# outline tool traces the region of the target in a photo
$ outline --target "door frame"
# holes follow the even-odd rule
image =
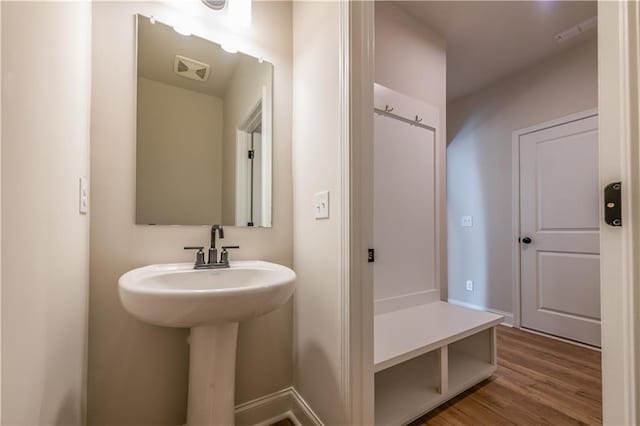
[[[271,127],[272,105],[270,90],[263,85],[260,97],[256,100],[246,116],[236,130],[235,199],[235,226],[247,226],[248,220],[250,216],[248,199],[253,182],[249,179],[249,169],[246,154],[252,137],[252,133],[260,124],[262,128],[261,139],[262,160],[261,169],[261,190],[263,195],[260,208],[261,212],[261,222],[253,225],[257,227],[272,227],[271,217],[272,205],[272,135]]]
[[[623,183],[623,228],[601,230],[601,285],[603,408],[604,424],[636,424],[640,395],[638,374],[640,359],[634,348],[640,339],[636,316],[640,311],[640,292],[634,292],[634,287],[640,280],[640,220],[640,155],[639,151],[640,133],[638,75],[640,56],[637,49],[640,45],[640,6],[637,1],[621,2],[598,0],[598,52],[600,184],[617,180]],[[347,61],[347,84],[341,87],[341,94],[348,99],[349,110],[341,110],[342,120],[349,124],[349,192],[351,228],[349,234],[351,241],[350,250],[342,256],[348,256],[348,303],[343,306],[343,335],[348,333],[346,362],[343,366],[350,379],[344,390],[349,394],[345,397],[352,424],[371,424],[373,420],[373,378],[372,367],[373,321],[373,295],[369,284],[372,276],[363,251],[372,242],[370,170],[371,150],[369,146],[372,134],[374,31],[374,2],[349,2],[341,0],[341,59]],[[345,8],[349,16],[345,20]]]
[[[373,292],[373,267],[367,260],[367,249],[373,247],[373,162],[374,50],[375,2],[341,0],[341,98],[342,122],[347,124],[343,134],[343,171],[348,170],[348,176],[343,177],[343,205],[351,207],[343,216],[343,222],[347,222],[348,228],[343,236],[348,242],[343,247],[342,255],[347,257],[348,270],[343,270],[343,296],[348,302],[343,305],[343,334],[348,353],[343,358],[343,367],[349,379],[344,389],[347,394],[345,401],[348,413],[348,423],[356,425],[372,425],[374,421],[374,371],[373,348],[374,301]]]
[[[521,129],[516,130],[512,132],[512,240],[512,267],[513,327],[517,328],[521,328],[521,257],[519,240],[521,231],[520,224],[520,138],[525,135],[538,131],[543,130],[598,115],[598,108],[591,109],[571,114]]]
[[[601,256],[602,371],[603,375],[603,419],[605,424],[637,424],[640,401],[639,383],[640,361],[637,345],[640,340],[640,329],[638,325],[640,310],[640,294],[636,289],[640,284],[640,158],[640,120],[638,116],[640,109],[639,73],[640,19],[640,5],[637,0],[613,2],[598,0],[598,11],[599,155],[600,186],[602,190],[609,183],[622,182],[622,227],[610,227],[604,223],[602,209],[600,238]]]

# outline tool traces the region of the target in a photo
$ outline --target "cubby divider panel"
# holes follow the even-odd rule
[[[375,424],[380,425],[398,425],[411,421],[416,412],[424,412],[440,404],[446,397],[439,392],[440,380],[440,370],[439,349],[415,358],[379,372],[375,374]]]

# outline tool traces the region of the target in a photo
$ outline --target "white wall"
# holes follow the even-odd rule
[[[346,424],[344,408],[341,401],[341,300],[341,181],[339,58],[339,28],[340,2],[295,2],[293,8],[294,63],[293,96],[294,260],[294,269],[298,275],[294,313],[294,386],[327,425]],[[330,219],[314,220],[313,194],[324,190],[330,190]]]
[[[447,289],[446,244],[446,115],[446,44],[444,39],[391,2],[377,1],[375,7],[375,82],[408,96],[429,104],[438,109],[440,117],[439,133],[436,137],[435,166],[436,216],[436,255],[436,278],[441,290],[441,297],[446,300]]]
[[[91,7],[89,3],[3,2],[2,7],[2,214],[2,399],[2,424],[13,425],[84,424],[87,329],[87,303],[89,280],[89,217],[78,213],[79,176],[89,176],[89,147],[91,63]]]
[[[449,297],[456,300],[509,313],[513,312],[512,284],[512,131],[577,112],[597,107],[597,46],[594,38],[526,70],[448,105],[448,132],[450,143],[447,150],[448,161],[449,267]],[[473,228],[460,227],[461,216],[473,215]],[[475,289],[472,293],[465,290],[465,280],[474,280]]]
[[[232,34],[221,23],[213,21],[209,12],[201,19],[188,19],[170,7],[158,2],[93,2],[94,32],[91,169],[93,178],[93,211],[91,231],[91,272],[89,382],[88,424],[180,425],[185,422],[188,360],[187,330],[156,327],[143,324],[125,312],[118,299],[117,280],[122,273],[145,264],[193,260],[193,253],[182,250],[185,245],[209,245],[208,227],[135,226],[134,222],[135,194],[135,93],[136,87],[134,13],[152,14],[160,21],[172,23],[181,20],[195,33],[217,41]],[[237,243],[242,247],[231,255],[236,259],[262,259],[292,266],[291,123],[291,4],[287,2],[254,2],[252,28],[237,33],[238,49],[274,63],[274,118],[273,229],[226,228],[226,243]],[[292,336],[291,303],[279,310],[241,325],[239,333],[236,385],[236,400],[241,403],[292,385]]]
[[[445,128],[446,118],[446,43],[444,39],[415,18],[389,1],[377,1],[375,8],[375,82],[399,92],[423,101],[432,105],[440,110],[442,127]]]
[[[137,134],[136,223],[160,225],[221,223],[222,202],[223,102],[221,98],[139,77],[137,103]]]

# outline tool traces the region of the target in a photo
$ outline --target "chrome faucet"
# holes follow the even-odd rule
[[[224,238],[224,231],[222,225],[212,225],[211,230],[211,244],[208,250],[208,260],[205,264],[204,257],[204,247],[200,246],[193,246],[183,247],[188,250],[193,249],[198,250],[196,256],[196,260],[194,265],[194,269],[211,269],[228,268],[230,267],[227,249],[238,249],[240,246],[222,246],[221,249],[222,249],[219,262],[218,259],[216,244],[216,232],[221,240]]]
[[[208,264],[215,264],[219,263],[218,261],[216,243],[216,233],[220,234],[219,235],[220,239],[224,239],[224,231],[222,225],[217,225],[213,224],[211,228],[211,240],[210,247],[208,251]]]

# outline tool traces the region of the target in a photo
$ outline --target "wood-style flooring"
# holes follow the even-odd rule
[[[602,424],[601,363],[601,352],[580,347],[516,329],[498,326],[498,367],[494,376],[432,411],[411,425],[431,425],[464,426],[471,425],[575,425],[584,424],[593,425]]]

